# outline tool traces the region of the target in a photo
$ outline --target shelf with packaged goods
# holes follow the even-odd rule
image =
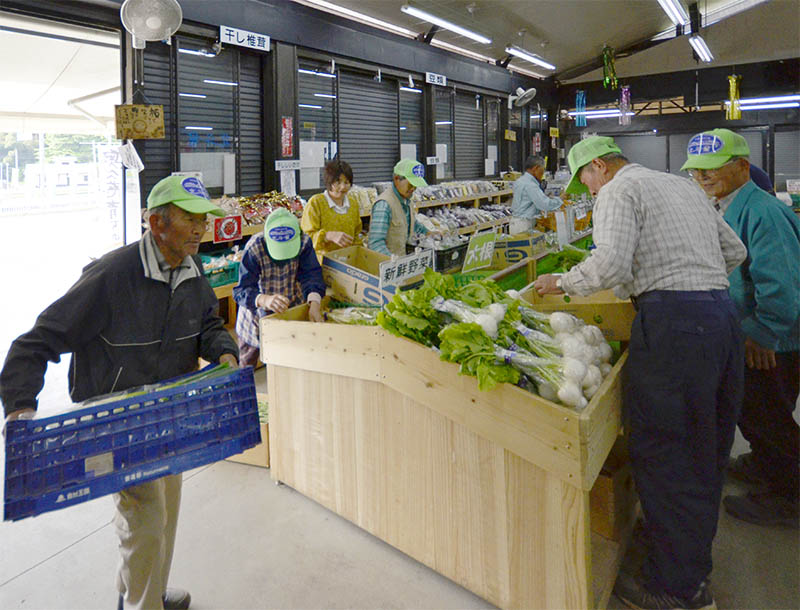
[[[242,236],[250,236],[263,231],[264,227],[263,223],[252,225],[246,225],[242,227]],[[212,231],[207,231],[201,239],[201,243],[209,243],[213,242],[213,238],[214,236]]]
[[[459,228],[458,233],[462,235],[497,227],[508,225],[510,222],[510,217],[507,217],[476,224],[470,226]]]
[[[502,190],[483,193],[467,195],[460,197],[446,199],[428,200],[419,201],[415,206],[416,211],[423,209],[433,207],[450,206],[454,204],[467,203],[472,203],[474,208],[478,208],[481,204],[481,200],[486,199],[490,199],[492,203],[501,203],[502,198],[512,194],[514,192],[510,189]],[[370,213],[362,214],[362,218],[370,218]]]

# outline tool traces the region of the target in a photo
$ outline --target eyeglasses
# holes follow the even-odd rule
[[[739,159],[738,158],[730,160],[718,168],[712,169],[689,169],[688,173],[692,179],[698,179],[708,177],[715,177],[719,175],[726,167],[736,162]]]

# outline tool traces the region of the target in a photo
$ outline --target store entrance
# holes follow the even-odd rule
[[[0,362],[4,361],[12,340],[32,327],[37,315],[76,281],[84,265],[126,241],[123,200],[124,182],[114,132],[114,105],[121,102],[120,36],[116,33],[22,17],[0,11],[0,56],[8,58],[0,72],[0,256],[4,288],[0,306]],[[39,395],[41,412],[60,410],[69,404],[67,381],[68,357],[58,365],[49,365],[44,391]],[[139,230],[130,226],[129,237]]]

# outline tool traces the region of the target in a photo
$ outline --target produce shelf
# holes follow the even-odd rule
[[[510,216],[505,218],[498,219],[461,228],[457,232],[462,235],[473,233],[479,231],[506,225],[510,224]]]
[[[470,195],[455,198],[436,200],[427,200],[419,202],[415,207],[417,210],[434,207],[449,206],[461,203],[473,202],[475,208],[480,207],[480,201],[484,199],[496,199],[495,203],[500,203],[500,198],[513,194],[511,189],[496,191]],[[362,218],[369,218],[371,214],[362,214]]]

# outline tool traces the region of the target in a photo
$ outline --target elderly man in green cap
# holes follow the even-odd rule
[[[379,195],[372,207],[368,240],[369,249],[388,255],[404,256],[406,252],[406,244],[414,233],[427,233],[426,228],[416,221],[415,214],[410,202],[412,196],[416,188],[428,186],[424,176],[424,166],[418,161],[411,159],[402,159],[394,166],[392,186]]]
[[[197,178],[172,176],[156,183],[148,197],[147,230],[139,241],[114,250],[88,265],[76,283],[38,317],[32,329],[13,341],[0,375],[0,393],[7,419],[33,418],[48,362],[59,362],[61,354],[72,353],[69,381],[71,398],[76,402],[107,393],[156,382],[196,370],[199,358],[237,365],[238,349],[217,314],[218,300],[205,277],[197,253],[206,225],[206,214],[224,215],[223,211],[211,203],[203,185]],[[173,475],[127,488],[114,495],[116,510],[114,521],[119,539],[120,560],[117,577],[119,608],[153,609],[189,608],[189,592],[167,588],[180,502],[182,475]]]
[[[712,568],[711,548],[716,529],[724,472],[734,435],[742,389],[743,348],[736,310],[727,292],[729,273],[746,258],[744,245],[691,181],[628,162],[611,138],[594,136],[575,144],[567,155],[572,175],[567,192],[588,188],[597,198],[593,213],[595,249],[590,257],[559,278],[545,274],[534,283],[540,293],[588,294],[613,287],[619,297],[631,297],[638,311],[632,326],[624,386],[624,414],[634,479],[644,512],[648,557],[636,576],[620,573],[614,592],[630,607],[646,609],[715,607],[707,580]]]
[[[744,496],[725,496],[723,503],[728,513],[740,519],[757,524],[798,527],[800,484],[798,469],[800,457],[800,429],[792,416],[800,386],[800,223],[789,207],[751,181],[748,144],[742,136],[727,129],[715,129],[695,135],[689,142],[687,160],[683,167],[715,203],[725,221],[734,229],[748,249],[747,262],[731,274],[729,292],[741,315],[741,325],[745,338],[745,357],[744,394],[739,427],[752,450],[731,461],[728,473],[754,487]]]

